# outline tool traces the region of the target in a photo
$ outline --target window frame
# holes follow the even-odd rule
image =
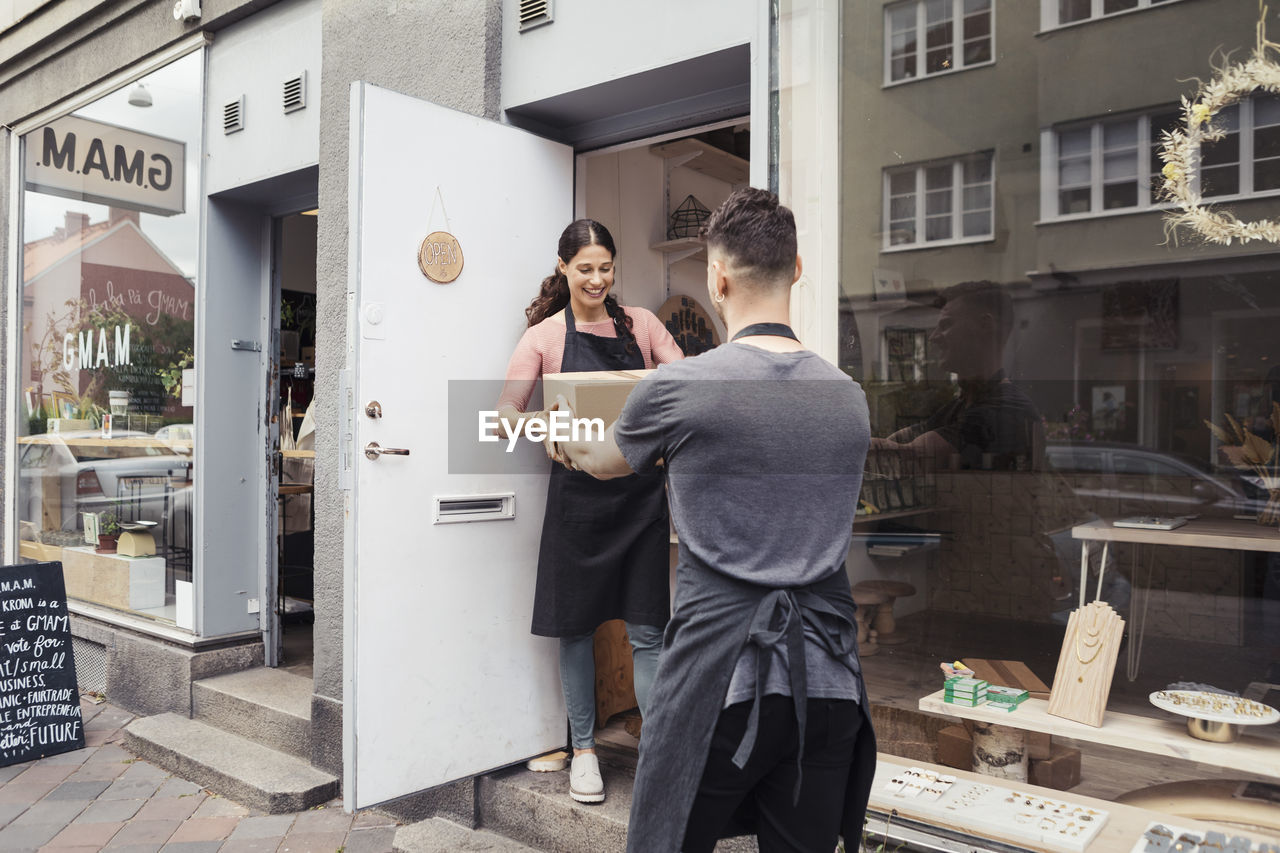
[[[1184,0],[1137,0],[1137,4],[1132,8],[1111,12],[1104,12],[1105,0],[1090,0],[1090,13],[1087,17],[1065,23],[1060,21],[1062,0],[1041,0],[1041,20],[1040,31],[1044,32],[1078,26],[1104,19],[1109,19],[1131,14],[1140,13],[1152,9],[1176,4]]]
[[[996,153],[993,148],[962,155],[917,163],[885,167],[882,171],[882,228],[881,253],[887,253],[990,242],[994,241],[994,219],[996,195]],[[949,214],[952,236],[933,240],[925,239],[928,215],[926,200],[927,194],[927,171],[942,166],[949,166],[952,172],[950,185],[951,203]],[[914,187],[911,197],[915,200],[912,221],[915,229],[913,241],[892,243],[891,212],[891,182],[894,175],[914,174]],[[986,157],[990,175],[989,180],[978,183],[966,183],[964,169],[966,162],[980,157]],[[989,207],[967,211],[964,205],[964,189],[983,186],[989,187],[990,202]],[[986,234],[963,236],[965,215],[985,212],[988,218]]]
[[[1040,217],[1042,222],[1058,222],[1168,210],[1172,204],[1152,200],[1153,181],[1162,178],[1152,167],[1150,151],[1161,142],[1152,132],[1153,118],[1160,114],[1178,110],[1177,105],[1167,104],[1127,115],[1102,117],[1052,126],[1041,131],[1041,196]],[[1137,158],[1137,205],[1111,208],[1103,208],[1103,192],[1105,185],[1103,136],[1104,126],[1123,121],[1136,121],[1138,125]],[[1059,166],[1061,159],[1059,140],[1062,133],[1090,128],[1090,209],[1084,212],[1060,213],[1059,195],[1061,188]],[[1204,197],[1207,204],[1280,196],[1280,188],[1254,190],[1254,133],[1257,128],[1254,118],[1254,103],[1252,97],[1239,101],[1238,136],[1238,192]],[[1199,191],[1200,171],[1199,167],[1191,180],[1193,188]]]
[[[931,72],[926,71],[928,50],[927,39],[928,25],[925,10],[927,0],[901,0],[884,7],[883,18],[883,87],[902,85],[982,67],[994,65],[996,61],[996,1],[991,0],[986,13],[989,19],[989,29],[988,36],[991,59],[969,64],[964,61],[965,40],[964,35],[964,0],[944,0],[951,3],[951,19],[952,25],[951,48],[956,61],[952,68]],[[915,75],[894,80],[892,76],[893,55],[891,17],[894,12],[906,8],[911,8],[915,13]]]

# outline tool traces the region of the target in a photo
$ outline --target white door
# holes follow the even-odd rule
[[[522,131],[357,82],[352,86],[350,230],[351,288],[347,402],[355,405],[344,428],[348,494],[345,614],[345,772],[348,807],[360,808],[515,762],[565,743],[565,714],[559,686],[555,641],[529,635],[548,462],[539,447],[527,446],[508,456],[498,444],[484,445],[490,455],[458,452],[458,432],[476,435],[477,407],[493,408],[511,351],[523,328],[523,311],[552,267],[559,233],[572,217],[572,149]],[[451,284],[435,284],[418,269],[418,248],[429,232],[450,232],[462,247],[463,271]],[[513,493],[515,518],[435,524],[437,502]],[[365,457],[369,443],[410,450],[410,456]],[[376,400],[382,417],[369,417],[364,408]]]

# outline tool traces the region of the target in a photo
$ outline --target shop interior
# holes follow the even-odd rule
[[[609,228],[618,249],[614,289],[619,303],[653,310],[676,338],[687,355],[694,355],[724,341],[724,327],[706,299],[706,247],[697,234],[706,217],[734,191],[749,181],[750,124],[746,117],[674,136],[640,141],[578,156],[579,215],[595,219]],[[635,764],[639,718],[632,686],[631,653],[622,622],[609,622],[596,633],[598,742],[615,763]],[[670,566],[675,567],[676,549],[673,537]]]
[[[276,273],[278,359],[273,366],[278,388],[277,507],[276,556],[279,624],[281,628],[281,667],[310,674],[312,658],[314,551],[314,407],[316,319],[316,265],[317,213],[314,209],[278,218],[276,233]]]

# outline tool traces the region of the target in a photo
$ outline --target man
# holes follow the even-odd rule
[[[943,369],[958,376],[959,396],[922,423],[895,433],[884,443],[877,439],[877,447],[893,448],[893,443],[905,444],[940,468],[1015,470],[1040,470],[1043,451],[1043,428],[1040,414],[1029,398],[1007,378],[1003,370],[1004,351],[1013,326],[1013,304],[1006,290],[991,281],[967,281],[948,288],[939,296],[940,318],[929,338]]]
[[[681,542],[677,590],[646,720],[633,798],[628,848],[633,853],[705,853],[722,837],[755,831],[762,851],[831,852],[840,834],[857,846],[875,761],[875,747],[857,655],[854,609],[844,568],[869,439],[868,411],[863,392],[852,380],[800,344],[788,326],[790,289],[801,273],[793,215],[769,192],[748,188],[734,193],[710,218],[706,227],[709,294],[733,341],[689,360],[664,366],[639,383],[603,441],[568,442],[551,451],[562,461],[604,479],[666,465],[673,520]]]

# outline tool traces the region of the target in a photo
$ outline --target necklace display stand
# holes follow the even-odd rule
[[[1124,632],[1124,620],[1105,602],[1095,601],[1071,613],[1069,619],[1048,705],[1049,714],[1097,727],[1101,726]]]

